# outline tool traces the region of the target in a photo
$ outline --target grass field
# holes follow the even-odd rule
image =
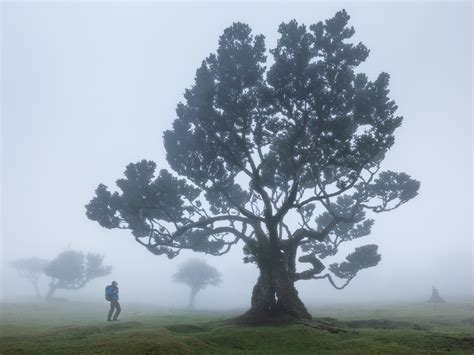
[[[310,308],[316,319],[309,322],[279,326],[239,326],[225,321],[239,313],[193,312],[165,310],[152,306],[122,304],[123,314],[120,322],[112,323],[103,322],[108,305],[67,302],[55,304],[1,304],[0,340],[0,354],[93,354],[97,353],[112,354],[413,354],[421,353],[438,354],[450,353],[474,354],[474,305],[467,303],[423,304],[363,305],[343,305],[321,306]]]

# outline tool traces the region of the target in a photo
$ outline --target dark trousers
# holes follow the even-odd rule
[[[117,318],[119,315],[121,311],[121,308],[119,303],[118,300],[113,300],[111,301],[110,302],[110,309],[107,318],[108,321],[115,320],[117,320]],[[115,315],[114,313],[115,310]],[[113,319],[112,317],[113,314]]]

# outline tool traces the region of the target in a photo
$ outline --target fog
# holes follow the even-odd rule
[[[422,301],[429,298],[433,284],[446,300],[471,298],[473,294],[472,191],[472,4],[468,3],[259,3],[75,3],[71,2],[53,3],[3,2],[2,7],[2,160],[1,299],[5,301],[26,299],[34,294],[30,284],[7,264],[14,259],[35,256],[50,260],[67,248],[105,254],[104,263],[113,266],[112,275],[94,280],[78,291],[58,291],[57,296],[72,300],[103,301],[103,287],[113,279],[119,282],[123,310],[128,302],[151,303],[168,307],[186,307],[188,295],[187,286],[171,281],[178,264],[194,256],[205,259],[222,273],[222,286],[207,288],[197,296],[196,307],[206,309],[246,308],[249,304],[252,289],[258,274],[256,266],[242,263],[242,243],[220,258],[185,251],[173,260],[153,255],[135,241],[127,231],[107,230],[86,218],[84,205],[90,201],[98,184],[103,183],[113,189],[128,163],[144,159],[155,160],[159,169],[168,167],[162,140],[163,131],[171,127],[177,103],[183,99],[184,90],[193,84],[196,69],[207,55],[216,50],[218,38],[224,28],[236,21],[248,23],[255,34],[265,34],[267,50],[276,46],[278,24],[294,19],[307,25],[329,18],[345,7],[356,31],[354,42],[362,41],[371,51],[369,58],[360,68],[372,80],[383,70],[391,75],[391,95],[405,120],[396,133],[396,142],[382,165],[384,170],[404,171],[422,182],[419,196],[395,211],[378,215],[371,235],[351,244],[339,254],[341,259],[355,246],[370,243],[378,244],[382,259],[378,266],[364,270],[342,291],[334,290],[326,280],[300,281],[296,284],[302,299],[307,305],[328,303]],[[43,276],[40,285],[44,295],[47,288],[47,278]]]

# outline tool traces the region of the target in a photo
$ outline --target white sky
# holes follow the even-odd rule
[[[362,244],[377,243],[382,255],[382,262],[375,268],[362,271],[349,287],[342,291],[333,290],[325,281],[299,282],[298,288],[305,303],[366,301],[419,300],[429,297],[432,285],[436,285],[444,298],[464,297],[473,292],[472,193],[472,3],[296,3],[292,2],[238,3],[88,3],[58,2],[52,3],[2,2],[2,190],[1,291],[5,299],[27,296],[33,290],[7,266],[8,261],[21,257],[37,256],[50,259],[66,247],[103,253],[114,268],[112,277],[94,281],[83,290],[73,293],[57,293],[72,299],[103,299],[103,286],[113,278],[120,282],[122,299],[176,306],[186,305],[187,289],[170,281],[178,263],[185,261],[186,255],[172,261],[153,255],[137,244],[126,232],[104,229],[86,218],[84,206],[91,198],[97,185],[102,182],[112,188],[127,164],[144,158],[156,161],[159,168],[168,168],[161,136],[175,118],[175,108],[185,89],[193,83],[195,71],[204,57],[217,49],[218,35],[234,21],[247,22],[255,32],[265,34],[267,48],[275,47],[278,24],[294,18],[307,25],[326,19],[342,8],[346,9],[356,30],[355,41],[362,41],[372,52],[361,69],[373,80],[382,70],[391,74],[391,95],[405,119],[396,136],[397,140],[382,168],[406,172],[422,182],[420,196],[394,212],[378,215],[372,235],[361,240]],[[243,265],[238,247],[224,257],[206,257],[223,273],[224,283],[220,288],[209,288],[198,296],[197,303],[203,307],[238,307],[247,305],[257,274],[254,265]]]

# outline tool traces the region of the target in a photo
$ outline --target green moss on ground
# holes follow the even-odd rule
[[[381,308],[344,306],[331,313],[317,312],[323,316],[310,322],[278,326],[249,326],[237,325],[224,321],[237,314],[208,312],[188,314],[147,307],[131,306],[126,308],[121,322],[109,323],[103,321],[104,306],[85,304],[66,303],[58,305],[1,304],[0,353],[5,354],[153,354],[356,354],[415,354],[474,353],[474,330],[471,323],[464,321],[472,317],[473,309],[471,304],[447,304],[435,310],[430,310],[424,305],[398,305],[386,306]]]

